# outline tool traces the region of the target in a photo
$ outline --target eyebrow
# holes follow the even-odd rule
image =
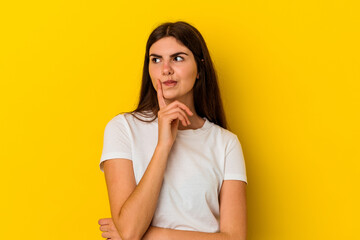
[[[178,55],[183,54],[188,56],[188,54],[184,52],[177,52],[171,55],[170,56],[170,57],[174,57]],[[156,54],[151,54],[148,56],[152,56],[160,58],[163,56]]]

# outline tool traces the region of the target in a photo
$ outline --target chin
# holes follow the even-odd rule
[[[166,99],[168,101],[173,101],[182,99],[181,100],[183,101],[189,97],[193,98],[192,97],[192,94],[190,97],[189,92],[184,94],[185,93],[174,92],[168,91],[170,92],[164,92],[163,97],[164,95],[164,99]]]
[[[164,99],[169,101],[173,101],[177,99],[177,97],[173,95],[164,95]]]

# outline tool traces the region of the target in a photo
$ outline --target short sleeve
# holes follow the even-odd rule
[[[236,135],[234,137],[229,144],[226,152],[225,163],[225,167],[224,180],[239,180],[243,181],[247,183],[247,179],[245,162],[241,145]]]
[[[110,120],[105,127],[102,152],[99,166],[101,171],[103,172],[103,162],[108,159],[121,158],[132,160],[131,143],[129,135],[129,129],[126,121],[123,115],[118,115]]]

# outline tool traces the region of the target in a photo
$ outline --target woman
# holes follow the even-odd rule
[[[246,239],[246,170],[240,143],[236,135],[227,130],[215,71],[205,42],[198,30],[187,23],[179,22],[162,24],[151,33],[147,42],[140,99],[137,109],[130,113],[120,114],[111,119],[105,129],[103,150],[99,167],[104,171],[108,192],[112,217],[99,220],[102,237],[110,239],[175,239]]]

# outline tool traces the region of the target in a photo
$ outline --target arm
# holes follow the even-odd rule
[[[189,231],[176,230],[154,227],[150,227],[143,239],[146,240],[188,240],[186,239],[197,240],[245,240],[247,232],[246,231],[247,224],[246,217],[247,219],[246,206],[246,182],[235,180],[225,180],[223,183],[220,194],[220,232],[216,233],[208,233]]]
[[[138,186],[136,186],[135,178],[131,161],[124,159],[115,159],[104,161],[104,169],[110,203],[111,214],[115,225],[120,235],[123,240],[130,239],[140,239],[149,226],[155,211],[158,197],[161,187],[168,153],[159,147],[157,147],[146,171]]]
[[[189,108],[176,100],[167,106],[162,94],[161,83],[158,79],[158,98],[160,109],[158,113],[158,142],[150,162],[137,187],[133,171],[132,162],[124,159],[109,160],[104,162],[104,170],[108,191],[113,222],[123,240],[134,239],[141,239],[149,227],[155,211],[167,163],[169,153],[176,138],[179,121],[186,127],[190,122],[186,114],[193,115]]]

